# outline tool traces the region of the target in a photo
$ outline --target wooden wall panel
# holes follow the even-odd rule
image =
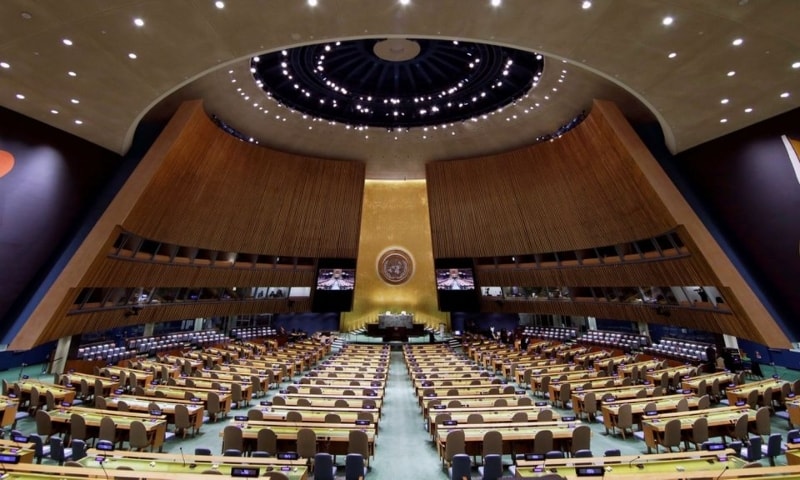
[[[676,222],[662,205],[627,151],[613,133],[604,116],[593,112],[576,128],[555,141],[538,144],[507,153],[465,160],[435,162],[427,165],[427,182],[430,205],[434,257],[478,257],[509,254],[551,252],[617,244],[661,234],[674,227]]]
[[[562,286],[675,286],[714,285],[723,292],[730,313],[701,313],[681,310],[667,320],[645,308],[636,309],[593,303],[549,302],[502,305],[494,301],[484,301],[482,307],[490,312],[524,308],[521,312],[582,315],[669,323],[746,338],[774,347],[788,348],[790,342],[615,106],[598,100],[587,118],[576,128],[556,140],[488,157],[427,164],[427,179],[434,258],[469,258],[522,255],[568,251],[623,244],[677,230],[690,255],[686,258],[580,268],[538,269],[478,267],[478,279],[481,285]]]
[[[311,307],[310,299],[282,298],[284,299],[267,299],[248,301],[212,301],[188,302],[146,307],[142,309],[138,315],[125,315],[125,309],[104,310],[64,316],[61,322],[49,324],[46,331],[42,332],[43,337],[54,339],[64,336],[64,330],[74,334],[105,330],[111,328],[125,327],[145,323],[154,323],[178,319],[199,318],[206,318],[216,316],[224,316],[258,314],[265,312],[282,313],[310,311]]]
[[[122,229],[154,241],[226,252],[311,258],[332,257],[357,258],[365,170],[362,162],[318,159],[283,153],[238,140],[215,126],[204,112],[200,101],[182,105],[45,296],[9,347],[17,351],[77,333],[103,330],[129,324],[206,316],[288,311],[288,304],[255,302],[250,306],[237,301],[223,304],[164,305],[148,310],[146,315],[125,317],[120,310],[68,316],[76,295],[83,287],[254,286],[313,286],[314,272],[312,267],[290,271],[282,269],[225,269],[194,266],[160,265],[109,259],[107,255]],[[311,311],[310,301],[293,302],[291,311]]]
[[[334,257],[357,258],[361,205],[366,169],[362,162],[325,160],[288,154],[241,141],[219,129],[206,115],[200,104],[195,104],[190,120],[163,158],[162,163],[128,217],[121,222],[125,228],[146,238],[174,244],[237,252],[309,257]]]
[[[611,287],[615,286],[652,285],[672,286],[687,285],[711,285],[712,283],[703,270],[697,264],[696,259],[687,257],[668,260],[632,263],[620,263],[603,266],[551,268],[553,269],[479,267],[476,273],[482,285],[580,286],[602,286]]]
[[[98,287],[139,286],[178,287],[205,286],[210,287],[233,286],[267,286],[271,285],[292,286],[312,286],[316,279],[315,267],[296,268],[286,267],[272,269],[217,268],[205,266],[179,265],[170,265],[105,258],[87,276],[83,284],[87,286]]]

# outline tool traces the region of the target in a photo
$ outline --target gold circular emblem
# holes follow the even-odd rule
[[[378,264],[378,271],[381,278],[386,282],[393,285],[398,285],[404,283],[410,278],[413,271],[413,262],[410,255],[405,251],[398,249],[392,249],[385,252],[379,257]]]

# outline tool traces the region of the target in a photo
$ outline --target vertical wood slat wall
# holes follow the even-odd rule
[[[362,162],[326,160],[289,154],[241,141],[218,128],[201,109],[197,108],[181,134],[163,160],[162,166],[154,176],[128,217],[121,223],[126,229],[146,238],[179,245],[197,246],[214,250],[308,257],[333,257],[356,258],[365,174],[365,166]]]
[[[508,285],[593,287],[666,285],[671,286],[714,285],[722,290],[731,314],[676,309],[668,320],[648,308],[629,308],[609,305],[545,302],[527,304],[486,300],[480,304],[483,311],[554,313],[669,323],[747,338],[770,346],[786,348],[790,342],[682,198],[616,108],[607,102],[596,101],[591,113],[579,126],[556,140],[500,154],[464,160],[436,162],[427,165],[427,179],[434,258],[472,258],[572,251],[626,243],[657,236],[677,228],[691,255],[687,258],[632,264],[554,269],[493,269],[490,265],[477,268],[481,285]]]
[[[590,114],[579,126],[559,139],[492,156],[463,160],[436,162],[427,164],[427,179],[430,207],[434,258],[477,257],[572,250],[623,243],[662,234],[675,226],[674,221],[601,115]]]
[[[315,280],[314,267],[302,266],[292,270],[276,269],[219,268],[195,265],[171,265],[127,261],[107,257],[121,228],[154,241],[226,252],[313,258],[357,258],[365,168],[362,162],[327,160],[282,153],[235,139],[214,125],[203,110],[201,101],[184,104],[75,254],[9,347],[18,351],[66,336],[133,324],[204,316],[312,310],[309,300],[295,299],[166,304],[142,310],[140,315],[126,317],[121,309],[66,315],[83,287],[179,287],[268,286],[312,286]]]

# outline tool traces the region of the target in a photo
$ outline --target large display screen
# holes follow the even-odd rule
[[[319,290],[353,290],[355,285],[355,270],[347,268],[320,268],[318,272],[316,288]]]
[[[348,311],[352,309],[356,275],[356,260],[343,258],[325,258],[319,260],[313,294],[312,311],[318,313]]]
[[[439,311],[460,312],[474,312],[480,309],[478,290],[479,285],[475,277],[474,267],[471,259],[455,258],[457,259],[435,259],[434,264]]]
[[[475,281],[473,271],[471,268],[448,268],[446,269],[436,269],[437,289],[440,290],[474,290],[475,286]]]

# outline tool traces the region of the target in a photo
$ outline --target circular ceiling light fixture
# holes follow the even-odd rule
[[[388,38],[321,43],[260,55],[251,60],[250,67],[256,84],[281,105],[319,119],[350,125],[400,129],[447,124],[467,120],[495,111],[520,99],[543,77],[544,59],[541,54],[492,45],[457,41],[422,39]]]

